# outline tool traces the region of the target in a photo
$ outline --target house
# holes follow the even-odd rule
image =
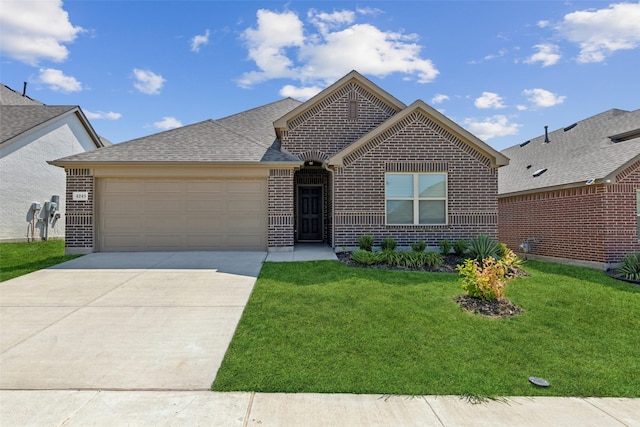
[[[515,250],[526,251],[528,257],[545,259],[606,269],[619,262],[625,254],[640,251],[639,235],[640,225],[640,110],[630,111],[612,109],[504,150],[503,154],[511,159],[510,164],[499,171],[499,239]]]
[[[105,142],[98,137],[80,108],[76,106],[48,106],[16,92],[0,83],[0,201],[0,217],[0,241],[26,241],[65,237],[65,222],[62,218],[65,213],[65,195],[66,175],[60,168],[49,165],[47,161],[54,160],[61,157],[93,150],[104,146]]]
[[[68,198],[79,192],[89,197],[71,202],[67,209],[67,253],[103,251],[204,250],[252,250],[291,251],[297,242],[323,242],[338,250],[355,247],[360,236],[371,233],[378,241],[391,236],[404,246],[423,239],[432,246],[444,239],[457,240],[483,233],[497,236],[497,168],[508,163],[507,158],[422,101],[407,106],[354,70],[304,103],[288,98],[218,120],[208,120],[90,152],[63,158],[50,163],[66,168]]]

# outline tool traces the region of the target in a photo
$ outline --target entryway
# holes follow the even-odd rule
[[[297,240],[300,242],[321,242],[323,239],[323,219],[322,196],[322,186],[299,186],[298,189],[298,235]]]
[[[331,215],[330,174],[322,167],[322,163],[313,161],[307,161],[302,169],[296,171],[294,180],[295,184],[295,243],[326,243],[330,245],[331,227]]]

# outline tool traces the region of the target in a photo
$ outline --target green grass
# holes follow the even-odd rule
[[[67,261],[71,259],[76,258],[81,255],[65,255],[64,241],[58,240],[51,240],[47,241],[42,241],[26,243],[4,243],[0,244],[0,282],[4,281]]]
[[[470,314],[462,310],[452,299],[463,292],[456,274],[389,271],[348,267],[340,263],[328,261],[301,263],[265,263],[212,388],[221,391],[300,392],[492,396],[528,395],[640,397],[640,287],[616,281],[595,270],[530,261],[525,266],[532,276],[514,280],[507,288],[506,296],[526,311],[514,318],[493,319]],[[528,376],[544,377],[552,384],[550,388],[537,388],[528,382]]]

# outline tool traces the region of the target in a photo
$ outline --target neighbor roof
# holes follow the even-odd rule
[[[88,163],[167,163],[238,162],[242,163],[265,162],[301,162],[296,157],[280,151],[273,127],[272,122],[301,103],[289,97],[282,100],[217,120],[208,120],[121,143],[102,149],[70,156],[50,163],[57,165]]]
[[[521,144],[506,149],[501,152],[512,160],[508,166],[499,169],[499,196],[534,192],[558,188],[582,186],[588,183],[601,183],[607,180],[614,182],[616,175],[640,157],[640,109],[633,111],[612,109],[554,131],[548,134],[549,143],[545,143],[545,134]]]
[[[0,145],[6,145],[56,120],[58,120],[68,115],[75,114],[85,127],[97,146],[102,148],[103,144],[78,106],[57,106],[35,105],[0,105]]]
[[[5,85],[0,83],[0,105],[43,105],[42,103],[27,96],[21,94],[17,92]]]

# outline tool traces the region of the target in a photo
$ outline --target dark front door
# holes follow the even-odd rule
[[[323,228],[322,221],[323,217],[322,200],[322,187],[318,186],[298,186],[298,241],[323,241]]]

